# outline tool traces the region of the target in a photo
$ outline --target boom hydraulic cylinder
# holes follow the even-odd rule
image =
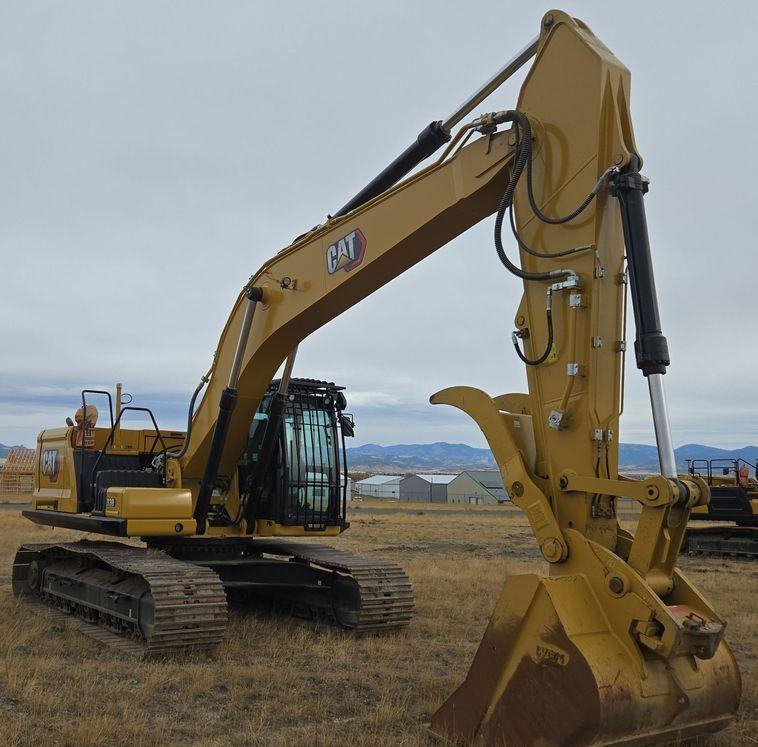
[[[216,482],[220,462],[237,399],[237,386],[244,354],[252,325],[257,304],[264,298],[262,288],[251,286],[246,291],[247,303],[235,354],[229,377],[227,386],[221,393],[218,418],[216,422],[209,452],[194,511],[198,533],[202,535],[205,531],[206,520]]]

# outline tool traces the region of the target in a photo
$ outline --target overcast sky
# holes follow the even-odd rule
[[[0,442],[33,444],[40,428],[59,425],[76,409],[81,387],[110,387],[121,380],[138,403],[153,406],[164,427],[182,426],[188,396],[208,364],[238,289],[263,261],[339,206],[403,149],[430,120],[443,117],[537,33],[543,8],[528,3],[378,2],[80,2],[5,2],[0,7],[0,144],[1,360],[0,371]],[[632,108],[637,141],[652,185],[647,206],[663,323],[673,357],[667,380],[675,442],[736,446],[758,442],[756,319],[758,52],[755,45],[756,3],[614,3],[573,1],[565,9],[584,20],[632,71]],[[494,393],[525,390],[525,376],[509,342],[521,285],[500,267],[492,245],[490,218],[303,342],[295,373],[344,383],[358,423],[355,444],[446,441],[485,445],[476,427],[457,411],[427,404],[429,394],[447,385],[470,384]],[[622,440],[653,443],[646,389],[630,357]],[[521,76],[497,93],[481,110],[513,106]]]

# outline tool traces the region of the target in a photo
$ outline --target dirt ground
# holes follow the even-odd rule
[[[111,650],[98,650],[86,636],[54,628],[12,597],[9,571],[16,546],[25,541],[67,540],[80,535],[31,525],[11,509],[0,511],[0,744],[16,747],[31,745],[354,745],[442,745],[424,727],[437,707],[464,677],[506,575],[543,569],[523,516],[509,507],[484,507],[460,514],[422,504],[401,515],[375,512],[367,501],[351,511],[352,528],[334,544],[348,550],[395,559],[405,567],[413,582],[417,601],[416,617],[410,627],[401,633],[356,639],[326,626],[318,626],[269,613],[233,610],[225,641],[211,660],[195,657],[139,663]],[[753,745],[758,743],[758,564],[741,561],[683,558],[684,569],[729,621],[729,638],[741,666],[744,691],[739,721],[706,745]]]

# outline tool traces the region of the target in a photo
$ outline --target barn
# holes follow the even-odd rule
[[[447,487],[448,502],[453,503],[486,504],[495,504],[510,501],[509,495],[504,487],[502,477],[498,470],[469,470],[461,473],[451,481]]]

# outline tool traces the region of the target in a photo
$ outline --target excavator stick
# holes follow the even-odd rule
[[[560,11],[545,15],[534,63],[521,90],[517,109],[514,166],[496,221],[496,243],[502,264],[524,280],[524,296],[517,313],[513,342],[527,367],[529,394],[507,394],[493,398],[472,387],[451,387],[432,396],[431,403],[454,405],[474,419],[488,441],[513,502],[525,511],[550,574],[508,577],[466,679],[432,717],[431,729],[463,745],[660,745],[719,730],[731,721],[739,704],[741,685],[735,660],[723,637],[725,623],[675,566],[691,508],[708,503],[708,486],[700,477],[677,478],[662,380],[670,359],[660,323],[643,200],[648,187],[634,141],[628,105],[629,73],[584,24]],[[662,475],[637,482],[619,479],[617,439],[621,399],[626,285],[630,286],[636,328],[635,361],[648,380]],[[514,209],[513,231],[521,251],[520,269],[507,260],[497,235],[508,207]],[[635,536],[619,528],[615,502],[620,495],[635,498],[643,507]]]

